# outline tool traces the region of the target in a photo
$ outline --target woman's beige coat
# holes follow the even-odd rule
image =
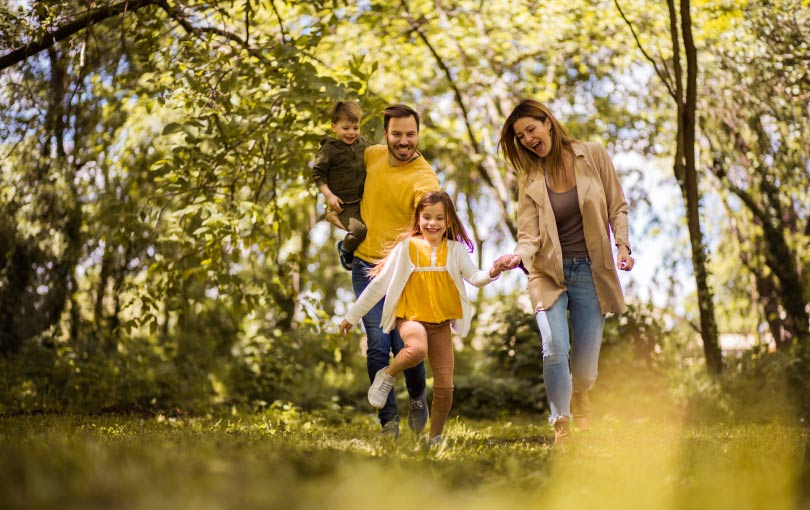
[[[585,142],[574,142],[572,146],[575,157],[575,173],[578,199],[583,221],[583,229],[596,291],[602,313],[623,313],[626,307],[614,260],[609,228],[613,234],[616,245],[625,245],[630,248],[628,237],[627,204],[621,185],[606,149],[597,143]],[[532,304],[536,311],[549,309],[565,289],[562,265],[562,254],[555,219],[548,196],[543,170],[539,169],[528,173],[521,179],[517,214],[518,220],[518,243],[514,253],[520,257],[529,274],[528,287]]]

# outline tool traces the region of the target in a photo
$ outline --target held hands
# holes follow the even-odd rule
[[[618,249],[617,260],[617,266],[620,270],[627,271],[631,271],[634,266],[634,258],[630,255],[628,246],[623,245],[619,245]]]
[[[341,336],[346,336],[348,332],[353,326],[353,325],[346,320],[344,319],[341,324],[340,327],[340,332]]]
[[[520,257],[518,255],[510,254],[508,255],[503,255],[499,257],[493,262],[493,266],[490,270],[490,277],[494,278],[504,271],[508,271],[513,269],[519,265],[521,261]]]

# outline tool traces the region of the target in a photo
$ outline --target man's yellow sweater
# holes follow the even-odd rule
[[[389,165],[387,145],[375,145],[366,149],[364,153],[366,176],[363,197],[361,204],[361,215],[368,228],[367,236],[353,254],[368,263],[375,263],[382,259],[397,237],[412,225],[416,205],[425,193],[439,190],[438,176],[422,155],[404,165],[393,167]]]

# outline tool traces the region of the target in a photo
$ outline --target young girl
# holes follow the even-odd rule
[[[383,261],[372,270],[373,280],[350,308],[340,327],[341,334],[345,335],[377,303],[385,296],[381,327],[386,333],[397,327],[405,345],[388,366],[379,370],[368,392],[368,401],[376,408],[382,408],[393,386],[395,376],[404,370],[420,363],[427,357],[432,367],[434,380],[434,397],[432,402],[428,440],[429,444],[441,444],[441,434],[452,404],[454,358],[450,326],[463,336],[469,332],[472,308],[463,284],[463,279],[478,287],[483,287],[498,277],[502,269],[493,267],[489,272],[478,269],[469,256],[473,248],[473,244],[458,217],[450,196],[443,191],[426,193],[418,203],[411,229],[399,237],[396,244]]]

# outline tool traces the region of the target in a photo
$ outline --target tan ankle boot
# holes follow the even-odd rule
[[[589,428],[592,417],[592,411],[589,396],[587,391],[579,392],[574,391],[572,396],[571,405],[571,411],[575,425],[581,430],[588,430]]]
[[[563,448],[567,444],[570,437],[569,432],[569,417],[558,417],[554,423],[555,435],[554,449]]]

